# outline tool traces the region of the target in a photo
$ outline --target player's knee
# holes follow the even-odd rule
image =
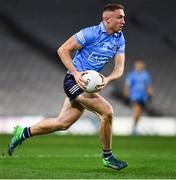
[[[112,121],[113,117],[113,113],[111,112],[108,113],[103,115],[103,119],[107,121]]]
[[[105,113],[103,115],[102,113],[102,118],[106,121],[110,121],[111,122],[113,118],[114,113],[113,110],[112,106],[110,105],[109,104],[108,108],[107,108]]]

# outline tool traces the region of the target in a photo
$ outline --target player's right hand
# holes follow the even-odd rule
[[[84,90],[86,87],[85,87],[87,83],[82,77],[82,76],[88,72],[85,71],[83,72],[79,72],[75,73],[74,77],[75,79],[75,80],[80,88]]]

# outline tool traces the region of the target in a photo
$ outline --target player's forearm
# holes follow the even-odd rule
[[[147,90],[147,92],[149,96],[153,96],[153,90],[152,86],[149,86]]]
[[[70,52],[62,47],[60,47],[57,51],[58,54],[62,62],[69,71],[70,71],[74,76],[77,71],[73,65],[72,63],[71,52]]]
[[[112,82],[111,81],[119,79],[123,74],[124,70],[125,58],[125,54],[123,53],[119,54],[118,53],[115,57],[115,61],[114,68],[112,72],[107,78],[108,82]]]
[[[119,79],[123,74],[123,70],[124,72],[123,68],[121,69],[115,69],[107,78],[108,82],[109,82]]]

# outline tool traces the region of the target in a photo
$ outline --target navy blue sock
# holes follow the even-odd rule
[[[112,151],[110,150],[103,150],[103,158],[107,158],[111,156],[112,156]]]
[[[31,137],[32,135],[30,129],[30,127],[25,127],[23,132],[22,139],[23,140],[24,140]]]

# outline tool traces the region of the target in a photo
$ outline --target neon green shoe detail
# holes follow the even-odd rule
[[[24,127],[23,129],[22,127],[17,125],[14,129],[13,134],[13,136],[9,144],[8,149],[8,153],[10,157],[17,146],[22,144],[23,140],[24,140],[22,136],[23,136]]]
[[[107,158],[103,158],[103,162],[104,166],[118,170],[120,170],[128,166],[128,163],[117,159],[112,155],[113,156],[111,156]]]

